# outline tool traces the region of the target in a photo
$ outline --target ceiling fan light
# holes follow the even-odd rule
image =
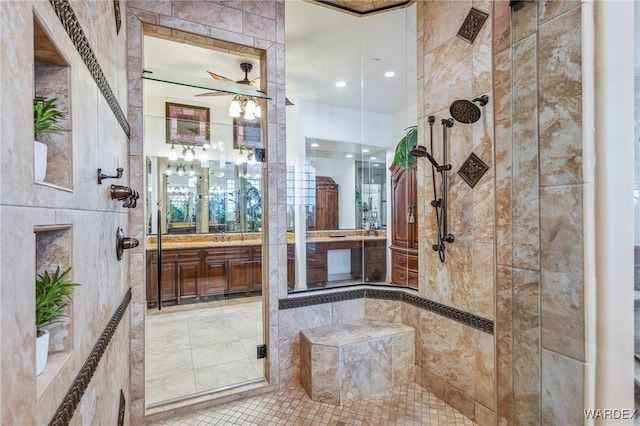
[[[245,115],[248,111],[249,112],[253,115],[255,113],[256,109],[256,103],[253,99],[249,99],[246,103],[245,110]]]

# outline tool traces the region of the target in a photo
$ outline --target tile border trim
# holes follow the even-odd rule
[[[343,301],[362,298],[367,298],[396,301],[400,301],[445,317],[492,335],[494,334],[494,323],[493,321],[459,309],[444,305],[429,299],[423,298],[403,291],[374,289],[359,289],[355,290],[281,299],[279,299],[279,310],[282,310]]]
[[[131,300],[132,291],[130,287],[100,337],[82,366],[49,423],[49,426],[60,426],[69,424],[78,405],[92,378],[104,353],[120,322]]]
[[[69,0],[49,0],[49,1],[65,30],[70,38],[78,53],[84,62],[97,85],[115,116],[128,138],[130,137],[130,126],[108,82],[83,30],[70,4]]]

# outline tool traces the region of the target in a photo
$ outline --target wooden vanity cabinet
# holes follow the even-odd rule
[[[418,219],[417,198],[416,170],[404,170],[398,163],[393,163],[389,169],[391,173],[391,245],[390,249],[392,258],[391,267],[391,283],[404,286],[418,287],[418,244],[417,227]]]
[[[385,240],[380,241],[365,241],[363,254],[364,260],[364,271],[363,278],[365,282],[372,282],[385,281],[386,277],[386,253]]]
[[[201,250],[178,250],[176,251],[168,251],[162,253],[162,283],[161,287],[162,293],[162,301],[176,303],[199,297],[199,287],[202,274],[201,267]],[[148,305],[152,306],[156,306],[158,297],[157,290],[157,253],[151,252],[147,258],[147,293]]]
[[[317,284],[326,285],[328,280],[327,259],[327,243],[307,243],[306,245],[307,284]]]

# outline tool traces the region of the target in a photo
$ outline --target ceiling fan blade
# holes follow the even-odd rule
[[[235,81],[231,79],[221,75],[214,73],[210,71],[207,71],[212,78],[219,81],[229,82],[233,82]]]
[[[214,92],[207,92],[195,95],[197,97],[217,96],[229,96],[233,94],[228,92],[222,91],[216,91]]]

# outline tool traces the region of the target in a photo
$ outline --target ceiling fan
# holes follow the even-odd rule
[[[248,80],[248,73],[252,71],[253,65],[247,62],[240,63],[241,70],[245,73],[244,79],[236,81],[229,78],[213,72],[207,71],[211,77],[215,80],[221,81],[227,83],[232,83],[245,85],[250,86],[261,92],[261,91],[257,89],[260,78],[260,76],[252,80]],[[196,95],[197,96],[225,96],[230,94],[230,92],[222,91],[217,91],[213,92],[208,92]]]

